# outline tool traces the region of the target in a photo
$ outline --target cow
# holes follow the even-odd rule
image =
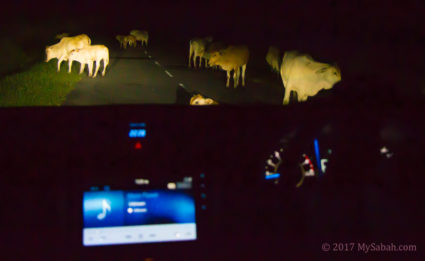
[[[270,66],[273,72],[280,73],[280,63],[281,55],[279,49],[273,46],[270,46],[266,55],[266,60],[267,62]]]
[[[149,35],[147,31],[133,30],[129,34],[135,37],[136,37],[136,41],[140,41],[141,42],[141,46],[143,46],[147,47],[149,38]]]
[[[227,45],[221,42],[213,42],[209,44],[208,44],[203,56],[206,62],[206,67],[209,67],[209,60],[211,56],[212,53],[225,49],[227,46]],[[218,69],[218,66],[214,66],[215,69]]]
[[[190,41],[189,59],[189,63],[188,67],[191,67],[191,60],[193,59],[194,68],[198,68],[197,63],[197,58],[198,56],[200,61],[199,68],[203,67],[202,66],[202,61],[207,45],[213,41],[213,37],[209,36],[208,37],[202,38],[195,38],[191,40]]]
[[[289,51],[284,54],[280,71],[285,91],[283,102],[284,106],[289,103],[291,91],[297,92],[297,101],[306,101],[310,97],[315,96],[321,89],[331,89],[337,82],[341,81],[341,72],[337,65],[333,66],[325,63],[320,63],[316,61],[310,56],[306,54],[302,54],[296,51]]]
[[[124,41],[123,39],[124,45],[124,49],[128,48],[127,47],[127,45],[131,47],[136,47],[137,41],[135,36],[130,35],[126,35],[125,37],[124,35]]]
[[[65,37],[69,37],[69,33],[60,33],[62,34],[57,34],[55,37],[55,39],[59,39],[59,40]]]
[[[230,75],[231,71],[233,71],[234,87],[235,89],[239,85],[240,71],[242,71],[242,86],[245,86],[245,76],[246,66],[248,62],[249,56],[249,50],[247,46],[243,45],[237,46],[230,46],[223,50],[216,52],[212,53],[209,62],[209,66],[219,65],[218,66],[227,72],[227,78],[226,87],[229,87]]]
[[[50,46],[46,46],[45,50],[46,54],[46,58],[45,62],[49,62],[51,59],[58,58],[57,70],[59,73],[62,61],[66,61],[68,58],[68,54],[73,50],[85,47],[91,45],[91,40],[86,34],[83,34],[72,37],[64,37],[56,44]]]
[[[118,35],[114,38],[120,43],[120,48],[124,48],[125,43],[124,40],[125,36],[123,35]]]
[[[215,101],[209,98],[206,98],[199,94],[195,94],[190,100],[190,105],[217,105],[219,104]]]
[[[109,63],[109,51],[107,47],[103,45],[90,45],[92,46],[87,46],[83,48],[71,51],[68,58],[69,60],[69,68],[71,68],[73,61],[77,61],[81,63],[80,70],[80,74],[82,73],[86,63],[88,66],[89,76],[95,78],[97,74],[100,67],[100,63],[103,59],[103,67],[102,76],[106,75],[105,74],[106,68]],[[96,62],[96,69],[94,75],[92,76],[93,62]],[[70,74],[70,69],[69,72]]]

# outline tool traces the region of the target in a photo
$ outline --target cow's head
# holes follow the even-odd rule
[[[216,104],[218,103],[209,98],[204,98],[202,95],[198,94],[192,97],[190,101],[190,105],[211,105]]]
[[[211,52],[210,57],[208,62],[209,66],[211,66],[218,65],[218,61],[222,55],[223,54],[222,51],[217,51],[212,53]]]
[[[323,79],[330,84],[326,85],[325,89],[331,89],[333,86],[335,84],[340,81],[341,81],[341,72],[338,66],[336,65],[332,66],[328,65],[330,66],[325,66],[317,70],[316,73],[319,77]]]
[[[47,46],[45,48],[46,57],[45,62],[46,62],[50,61],[53,57],[53,53],[51,52],[53,52],[51,47]]]

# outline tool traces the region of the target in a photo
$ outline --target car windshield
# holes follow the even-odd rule
[[[0,42],[2,57],[0,68],[0,107],[127,105],[131,104],[200,105],[253,104],[285,106],[297,103],[317,102],[325,104],[331,102],[350,103],[396,103],[422,99],[425,95],[425,78],[416,70],[423,57],[423,29],[416,25],[419,20],[417,12],[424,4],[420,1],[406,1],[389,6],[386,1],[343,3],[339,1],[227,1],[217,1],[213,4],[200,1],[120,1],[113,4],[102,1],[17,1],[2,10],[2,31]]]

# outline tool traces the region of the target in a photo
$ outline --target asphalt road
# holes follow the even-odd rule
[[[117,43],[111,42],[108,46],[110,53],[110,63],[107,69],[105,77],[98,75],[95,79],[87,77],[87,69],[83,78],[69,95],[63,105],[100,105],[123,104],[188,104],[191,96],[196,93],[209,97],[223,104],[272,104],[281,105],[283,97],[283,87],[279,74],[271,72],[266,63],[264,57],[266,50],[262,50],[257,53],[255,49],[251,47],[251,53],[246,72],[246,87],[233,88],[232,80],[230,88],[226,88],[226,72],[203,68],[201,69],[188,68],[188,59],[189,43],[183,39],[178,42],[169,43],[169,40],[158,40],[150,42],[147,48],[141,47],[120,49]],[[76,61],[73,66],[80,66]]]

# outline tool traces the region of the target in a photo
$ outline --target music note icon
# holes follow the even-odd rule
[[[97,219],[102,220],[106,217],[106,212],[109,211],[109,212],[111,211],[111,207],[109,203],[105,200],[102,200],[102,212],[97,215]]]

